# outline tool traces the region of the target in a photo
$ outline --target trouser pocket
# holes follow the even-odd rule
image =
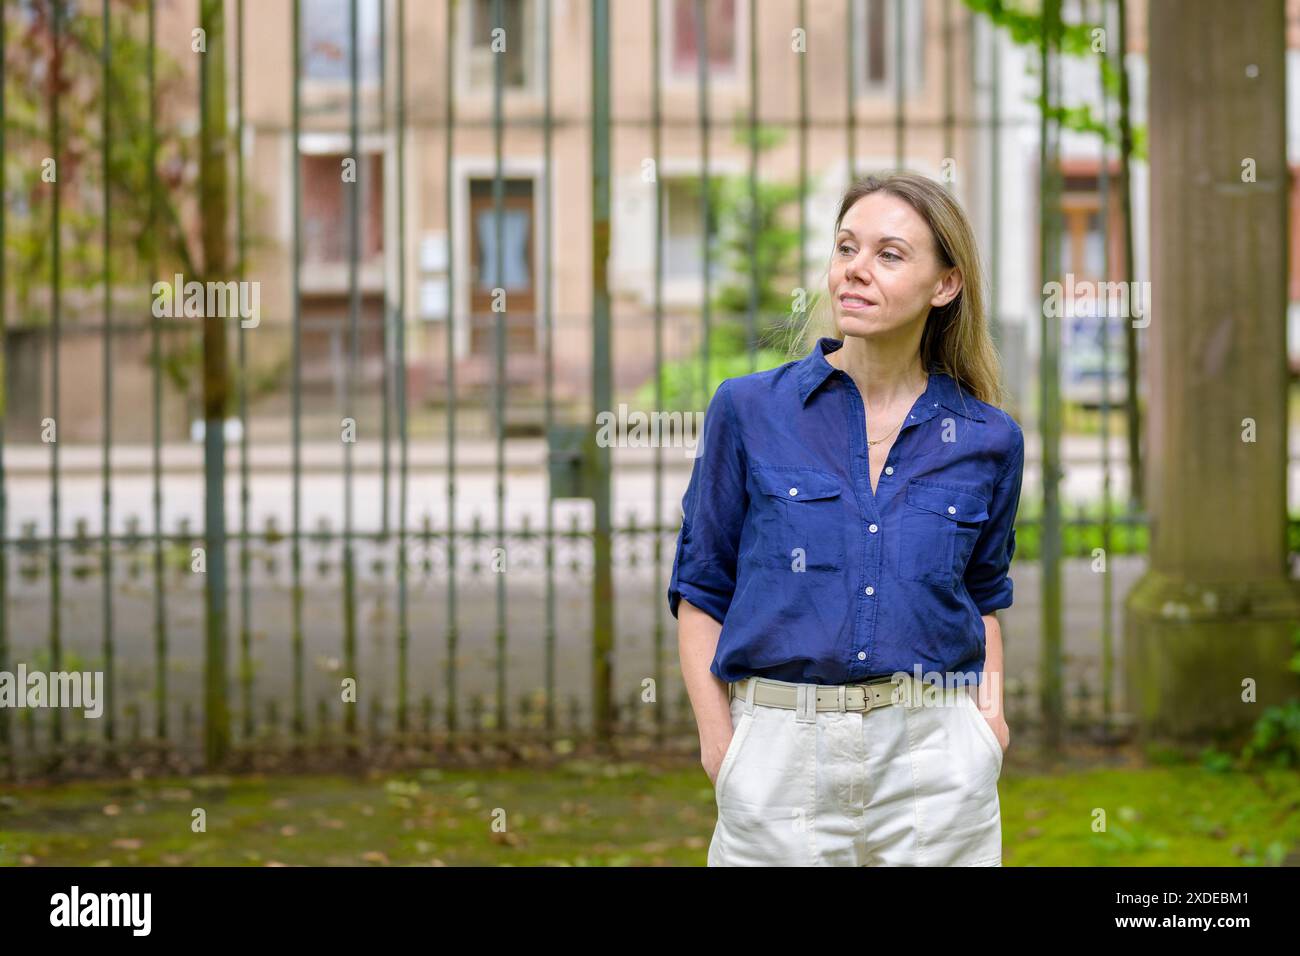
[[[715,799],[720,802],[723,790],[735,764],[739,751],[743,746],[753,721],[753,715],[744,712],[744,701],[740,698],[733,698],[730,707],[733,726],[733,733],[715,779]]]

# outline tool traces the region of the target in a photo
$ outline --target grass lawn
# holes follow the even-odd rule
[[[697,763],[679,766],[573,760],[549,769],[427,770],[352,778],[341,776],[207,777],[0,787],[0,865],[704,865],[716,811],[712,790]],[[1005,865],[1093,866],[1164,865],[1278,865],[1300,845],[1300,773],[1276,770],[1247,774],[1185,764],[1144,768],[1076,770],[1050,774],[1005,770],[1000,785]],[[190,830],[195,808],[206,812],[206,833]],[[1099,810],[1105,813],[1106,832],[1093,832]]]

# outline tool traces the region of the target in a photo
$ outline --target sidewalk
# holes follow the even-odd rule
[[[42,478],[50,475],[51,447],[44,444],[7,444],[3,452],[6,478]],[[102,447],[92,444],[59,445],[59,472],[63,477],[100,475],[103,465]],[[293,451],[291,443],[253,443],[249,447],[249,467],[251,472],[268,474],[291,473]],[[310,473],[333,473],[342,470],[345,452],[342,442],[303,441],[301,448],[302,469]],[[456,471],[494,471],[497,451],[495,441],[458,437],[455,448]],[[203,447],[199,442],[171,443],[161,445],[162,468],[166,474],[203,474]],[[510,470],[544,468],[547,457],[546,443],[540,438],[510,438],[504,444],[504,464]],[[448,452],[446,442],[423,439],[408,442],[408,467],[412,473],[447,472]],[[115,445],[110,452],[110,465],[114,477],[152,473],[153,453],[150,445]],[[1100,467],[1102,443],[1096,436],[1067,436],[1062,443],[1062,456],[1067,465]],[[611,449],[615,469],[653,471],[657,448],[617,447]],[[358,441],[352,448],[352,467],[359,472],[379,472],[382,468],[382,441]],[[664,469],[689,471],[694,461],[683,447],[666,447],[660,450]],[[1127,451],[1124,436],[1112,436],[1110,443],[1111,466],[1116,477],[1124,471]],[[241,465],[240,445],[228,442],[226,453],[227,475],[237,475]],[[1036,471],[1040,457],[1037,435],[1027,434],[1027,469]],[[390,443],[390,467],[395,475],[401,455],[400,442]]]

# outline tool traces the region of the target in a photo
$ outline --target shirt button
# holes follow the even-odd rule
[[[870,586],[865,587],[865,592],[868,596],[874,594],[874,587]]]
[[[857,656],[859,660],[865,660],[866,656],[865,651],[859,651]]]
[[[878,529],[876,524],[873,523],[869,525],[869,531],[874,534]]]
[[[887,475],[892,475],[894,471],[893,466],[887,466],[884,470]]]
[[[797,488],[791,487],[789,490],[789,496],[797,496]]]
[[[953,514],[957,513],[955,507],[951,505],[947,507],[947,510],[949,514]]]

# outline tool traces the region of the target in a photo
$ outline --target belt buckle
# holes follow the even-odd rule
[[[888,706],[899,702],[899,687],[897,682],[890,678],[862,683],[864,694],[864,713],[878,707]],[[885,686],[889,687],[888,697],[878,703],[874,702],[874,695],[870,688],[874,686]]]
[[[859,684],[863,691],[864,697],[863,714],[867,713],[877,705],[874,702],[873,695],[870,689],[870,683],[864,682]]]

